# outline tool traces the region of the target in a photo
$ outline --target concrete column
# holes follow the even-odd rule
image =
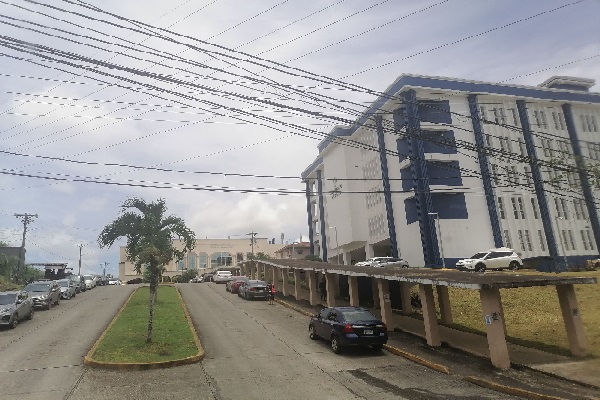
[[[282,268],[281,271],[283,280],[282,283],[282,292],[283,296],[287,296],[290,292],[288,282],[289,273],[289,269],[287,268]]]
[[[359,305],[359,296],[358,281],[358,277],[356,276],[349,276],[348,279],[349,290],[350,304],[351,306],[358,307]]]
[[[408,315],[412,312],[411,297],[411,293],[410,289],[412,285],[406,282],[400,282],[400,290],[402,306],[402,314],[404,315]]]
[[[351,253],[349,252],[344,251],[342,254],[343,264],[346,265],[351,265]]]
[[[375,278],[371,278],[372,291],[373,295],[373,307],[376,308],[380,308],[379,299],[379,291],[377,283],[377,281]]]
[[[437,347],[441,345],[441,339],[437,319],[432,285],[419,284],[419,289],[425,330],[427,343],[431,346]]]
[[[502,317],[501,308],[501,299],[499,289],[495,288],[480,289],[480,296],[485,324],[487,335],[488,345],[492,364],[497,368],[506,369],[510,368],[510,363],[508,349],[505,334],[505,322]]]
[[[392,311],[391,303],[389,291],[389,282],[384,279],[376,279],[377,283],[379,295],[379,302],[381,306],[381,318],[384,323],[388,326],[388,329],[393,330],[393,326]]]
[[[309,291],[309,301],[312,306],[319,304],[319,301],[320,295],[318,291],[317,278],[316,274],[317,275],[315,271],[307,271],[306,273],[307,275]]]
[[[280,269],[277,267],[273,267],[273,283],[275,286],[276,292],[280,292],[281,290],[281,285],[279,281],[278,281],[280,274]]]
[[[299,269],[294,269],[294,277],[295,281],[294,290],[294,295],[296,299],[297,300],[301,300],[301,287],[300,283],[301,279],[301,274]]]
[[[368,259],[374,257],[374,246],[371,244],[367,244],[365,247],[366,259]]]
[[[589,346],[585,334],[582,320],[573,285],[557,285],[556,288],[567,335],[571,352],[575,356],[585,356],[589,354]]]
[[[334,274],[329,273],[325,273],[326,280],[327,300],[327,306],[330,307],[335,307],[335,278]]]
[[[335,283],[335,295],[336,297],[340,297],[340,292],[339,275],[337,274],[334,275]]]
[[[436,285],[436,289],[438,300],[441,316],[441,322],[446,325],[449,325],[453,323],[453,320],[448,288],[447,286]]]

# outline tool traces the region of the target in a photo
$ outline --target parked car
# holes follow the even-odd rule
[[[140,284],[144,281],[143,280],[142,278],[136,278],[129,280],[125,283],[130,284]]]
[[[17,326],[20,320],[25,319],[32,320],[34,313],[34,308],[33,303],[29,296],[28,292],[24,291],[9,291],[7,292],[0,292],[0,326],[7,326],[13,329]]]
[[[265,281],[257,280],[248,280],[247,282],[243,282],[239,287],[238,292],[238,296],[250,300],[258,298],[267,300],[269,293],[267,289],[267,284]]]
[[[201,276],[201,282],[208,282],[212,281],[214,277],[214,273],[203,273]]]
[[[401,258],[386,257],[382,257],[372,262],[369,266],[374,267],[390,267],[409,268],[409,266],[408,262]]]
[[[232,279],[232,273],[229,271],[216,271],[215,276],[214,274],[213,281],[216,283],[225,283]]]
[[[381,350],[388,339],[387,326],[368,310],[364,308],[356,307],[333,307],[323,309],[317,314],[310,318],[309,327],[309,337],[313,340],[321,338],[331,341],[331,347],[334,353],[340,353],[345,346],[369,346],[376,350]]]
[[[523,266],[523,262],[517,253],[513,250],[509,248],[497,248],[477,253],[469,258],[460,260],[456,264],[456,268],[460,270],[483,272],[489,269],[489,270],[504,269],[517,270]]]
[[[96,281],[92,275],[84,275],[83,277],[84,279],[86,290],[93,289],[96,285]]]
[[[189,281],[189,283],[201,283],[202,281],[202,277],[200,276],[196,276],[192,278]]]
[[[60,286],[54,281],[37,281],[29,284],[22,290],[27,291],[35,307],[43,308],[50,310],[53,305],[59,305],[61,296]]]
[[[68,279],[62,279],[55,282],[60,286],[61,298],[64,299],[68,300],[76,296],[75,288],[73,283]]]
[[[250,279],[246,276],[233,276],[231,280],[227,282],[226,283],[226,290],[232,293],[238,293],[239,289],[239,286],[244,282],[246,282]]]
[[[82,285],[80,276],[76,275],[72,275],[68,277],[68,278],[73,285],[75,289],[75,292],[76,294],[81,292],[81,287]]]
[[[119,279],[115,278],[112,278],[108,280],[108,285],[121,285],[122,283]]]
[[[354,265],[359,266],[370,266],[374,267],[383,266],[390,263],[403,263],[402,267],[408,268],[408,263],[404,260],[399,258],[387,257],[373,257],[361,262],[358,262]]]

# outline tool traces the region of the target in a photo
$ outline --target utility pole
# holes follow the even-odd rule
[[[82,250],[83,244],[81,243],[77,245],[80,248],[79,253],[79,264],[78,275],[81,275],[81,271],[82,257]]]
[[[106,269],[109,264],[108,262],[104,262],[103,277],[106,278]]]
[[[245,234],[249,236],[250,236],[250,240],[252,256],[254,259],[254,245],[256,242],[255,235],[256,237],[257,233],[253,231],[251,233]]]
[[[25,243],[26,239],[27,225],[31,222],[33,218],[38,218],[37,214],[23,213],[25,214],[14,214],[15,217],[20,219],[24,226],[23,234],[22,239],[22,244],[20,250],[19,261],[17,269],[17,273],[16,277],[18,282],[22,282],[23,280],[22,274],[24,273],[25,255]]]

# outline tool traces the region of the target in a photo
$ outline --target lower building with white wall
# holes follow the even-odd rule
[[[600,226],[597,209],[600,199],[600,93],[588,91],[596,82],[590,79],[570,77],[553,77],[538,86],[521,86],[402,74],[351,126],[337,127],[318,145],[319,155],[302,174],[306,187],[308,223],[311,253],[331,262],[353,263],[374,256],[403,257],[413,266],[453,267],[458,259],[495,247],[512,247],[530,264],[541,263],[541,269],[559,268],[558,264],[582,265],[585,260],[598,257]]]

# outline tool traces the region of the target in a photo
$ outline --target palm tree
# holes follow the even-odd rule
[[[137,274],[141,274],[144,267],[150,280],[149,316],[146,343],[152,343],[154,308],[159,280],[165,265],[175,258],[178,261],[182,259],[185,253],[190,252],[195,247],[195,234],[185,226],[184,222],[181,218],[173,216],[165,217],[166,207],[164,198],[148,204],[143,199],[132,198],[124,201],[121,206],[121,215],[111,223],[104,228],[98,238],[98,243],[101,248],[112,246],[116,240],[122,237],[127,237],[126,254],[128,260],[134,264],[134,268]],[[173,238],[181,239],[184,245],[183,249],[176,249],[173,245]]]

